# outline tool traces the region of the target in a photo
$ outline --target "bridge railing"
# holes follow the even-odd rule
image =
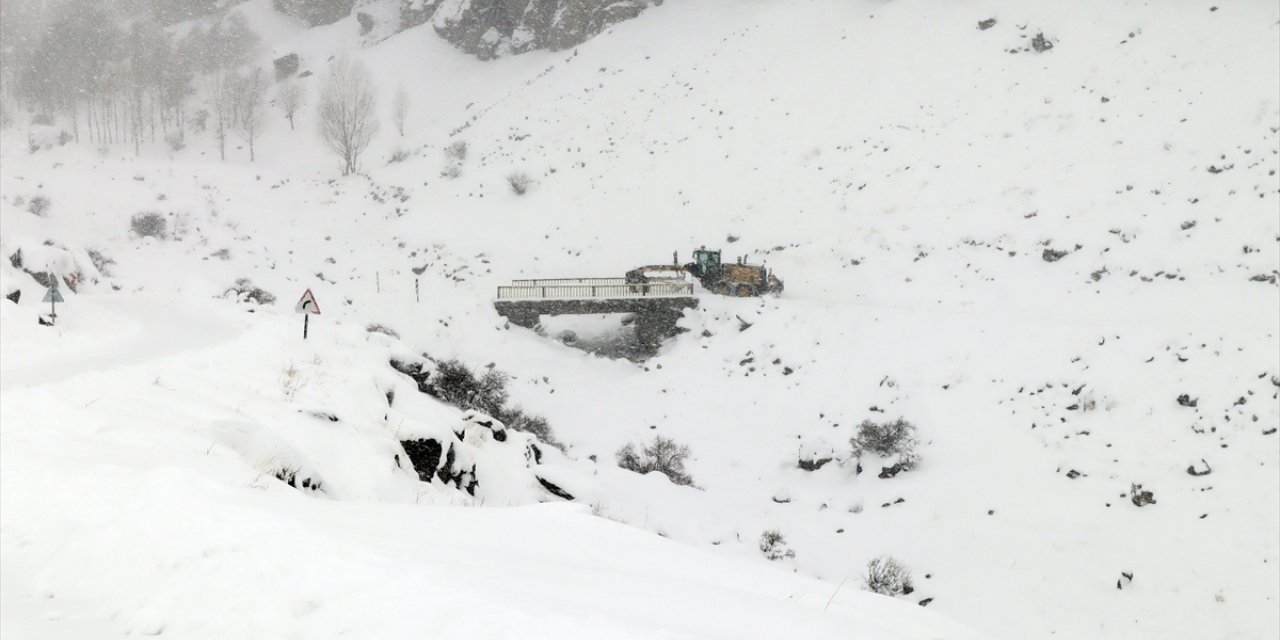
[[[497,300],[581,299],[604,299],[672,297],[693,296],[693,283],[648,283],[646,284],[605,284],[601,285],[581,284],[557,285],[525,285],[499,286],[497,292]]]
[[[626,284],[625,278],[621,277],[589,277],[585,278],[563,278],[541,279],[516,279],[511,282],[516,286],[558,286],[581,285],[615,285]]]

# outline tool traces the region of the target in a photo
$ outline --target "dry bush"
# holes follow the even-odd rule
[[[637,453],[635,445],[629,443],[616,452],[617,464],[621,467],[638,473],[645,474],[656,471],[665,475],[676,485],[693,486],[693,480],[685,471],[684,464],[690,454],[688,446],[679,444],[670,439],[659,436]]]
[[[858,425],[855,435],[850,440],[853,455],[857,457],[868,451],[884,457],[899,456],[899,463],[907,469],[913,468],[918,463],[918,456],[915,451],[917,443],[915,426],[901,418],[889,422],[877,423],[867,420]]]
[[[911,578],[910,571],[899,561],[889,556],[879,556],[868,563],[867,572],[863,579],[867,589],[879,594],[893,596],[911,594],[914,590]]]
[[[161,214],[157,212],[143,212],[134,215],[131,219],[130,226],[131,231],[136,235],[140,237],[153,237],[159,239],[163,239],[167,237],[168,231],[168,223],[165,217]]]

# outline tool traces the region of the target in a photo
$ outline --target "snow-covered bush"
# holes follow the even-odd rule
[[[402,162],[412,156],[411,151],[402,147],[397,147],[392,153],[388,161],[389,164]]]
[[[529,175],[523,172],[513,172],[505,178],[512,191],[517,195],[524,195],[532,184],[533,180]]]
[[[366,331],[370,333],[378,333],[399,339],[400,335],[396,331],[380,323],[371,323],[366,327]]]
[[[39,217],[44,217],[48,212],[51,205],[51,201],[47,196],[41,195],[36,195],[27,203],[27,211]]]
[[[233,286],[227,289],[224,293],[224,297],[232,297],[238,302],[251,302],[257,304],[273,304],[276,300],[276,296],[271,293],[252,284],[250,280],[246,278],[241,278],[236,281]]]
[[[505,388],[507,377],[503,372],[491,369],[478,377],[460,361],[454,359],[438,363],[435,374],[431,378],[431,386],[436,396],[447,403],[463,409],[473,409],[495,416],[500,413],[508,398],[508,394]]]
[[[899,561],[889,556],[880,556],[870,561],[867,566],[867,572],[863,579],[867,589],[878,594],[893,596],[910,594],[914,591],[910,571]]]
[[[783,535],[778,530],[769,530],[763,532],[759,542],[759,549],[769,561],[776,561],[795,557],[795,551],[789,548]]]
[[[565,446],[557,440],[553,433],[547,420],[540,416],[527,415],[518,407],[503,410],[501,417],[507,426],[513,430],[528,433],[536,437],[542,442],[563,451]]]
[[[459,140],[446,147],[444,151],[446,156],[450,160],[460,162],[465,161],[468,153],[468,145],[465,141]]]
[[[134,215],[131,219],[130,227],[132,232],[139,237],[153,237],[159,239],[163,239],[167,236],[168,230],[168,225],[167,221],[163,215],[157,212],[143,212]]]
[[[617,466],[639,473],[644,474],[656,471],[665,475],[676,485],[693,486],[693,479],[685,472],[684,464],[690,453],[688,446],[679,444],[670,439],[658,436],[638,453],[634,444],[629,443],[616,452]]]
[[[433,371],[413,370],[411,366],[403,363],[397,368],[418,381],[420,390],[460,409],[478,411],[496,418],[513,430],[531,434],[546,444],[563,450],[563,446],[554,436],[548,422],[542,417],[526,414],[519,407],[507,406],[509,395],[506,389],[508,376],[500,370],[492,369],[477,377],[471,370],[458,360],[453,359],[436,363]]]
[[[889,422],[877,423],[867,420],[858,425],[855,435],[850,439],[853,456],[860,457],[867,451],[886,458],[897,457],[897,464],[904,470],[914,468],[918,461],[918,456],[915,450],[917,443],[915,426],[901,418]]]
[[[115,260],[94,249],[88,249],[86,252],[95,269],[102,275],[108,277],[111,275],[109,269],[110,265],[116,264]]]

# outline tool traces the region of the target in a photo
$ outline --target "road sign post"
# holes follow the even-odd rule
[[[304,323],[303,336],[304,340],[308,338],[309,322],[309,315],[320,315],[320,309],[312,291],[308,288],[299,300],[295,307],[295,311],[304,315]]]
[[[56,303],[65,301],[60,292],[58,281],[56,276],[51,276],[51,283],[42,301],[51,303],[50,324],[56,323]]]

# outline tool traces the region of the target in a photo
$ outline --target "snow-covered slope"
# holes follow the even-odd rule
[[[392,93],[403,86],[413,107],[403,139],[386,121],[358,176],[340,180],[307,112],[293,132],[281,121],[265,133],[255,165],[241,149],[221,164],[210,141],[195,138],[184,151],[59,148],[28,155],[21,131],[3,137],[3,252],[86,273],[87,248],[112,258],[111,274],[69,296],[56,331],[33,325],[43,288],[3,263],[3,292],[23,288],[21,304],[3,303],[5,561],[32,565],[62,551],[27,538],[103,523],[85,504],[137,513],[186,499],[242,515],[246,525],[147,557],[169,563],[244,543],[256,557],[277,556],[253,531],[296,526],[319,548],[383,558],[451,522],[483,539],[500,529],[541,559],[501,564],[461,541],[459,579],[506,584],[506,573],[560,565],[592,539],[642,560],[617,567],[608,598],[671,597],[646,577],[649,566],[677,564],[765,598],[798,600],[799,613],[777,613],[736,598],[724,611],[753,610],[744,627],[699,627],[690,619],[630,628],[631,610],[609,610],[597,634],[768,635],[782,615],[826,625],[825,602],[843,580],[828,615],[886,617],[886,627],[910,638],[952,633],[927,614],[937,611],[1000,638],[1271,638],[1280,634],[1280,435],[1280,288],[1280,101],[1280,15],[1273,4],[999,3],[706,1],[660,5],[572,51],[478,63],[418,27],[354,53],[373,70],[389,116]],[[314,408],[361,416],[353,428],[375,435],[385,430],[380,389],[361,381],[394,351],[424,352],[511,371],[513,399],[548,420],[567,449],[564,478],[582,478],[580,501],[597,514],[704,548],[697,553],[550,506],[477,512],[309,499],[271,481],[262,495],[242,460],[201,471],[190,450],[217,445],[221,414],[260,410],[259,425]],[[656,357],[640,364],[586,354],[502,321],[490,306],[494,286],[511,277],[615,275],[701,243],[768,263],[788,284],[782,299],[742,300],[706,296]],[[137,591],[98,604],[106,585],[83,582],[70,564],[6,574],[6,592],[70,589],[97,611],[140,611],[196,633],[204,615],[157,598],[170,572],[144,574]],[[364,469],[387,458],[301,431],[302,456],[335,471],[348,500],[400,502],[413,476]],[[251,2],[241,8],[273,44],[263,61],[294,51],[318,75],[333,52],[358,46],[354,19],[306,30]],[[919,468],[882,480],[875,460],[853,461],[847,443],[859,421],[904,417],[921,437]],[[691,446],[694,490],[612,468],[614,451],[661,435]],[[887,553],[914,569],[916,616],[855,590],[868,560]],[[119,548],[150,549],[144,518],[116,517],[118,541],[61,533],[108,572]],[[336,380],[312,400],[279,396],[280,375],[293,362]],[[311,328],[321,342],[299,345],[288,303],[310,286],[326,312]],[[283,300],[250,314],[217,296],[246,276]],[[826,583],[769,572],[757,546],[764,530],[781,531],[796,556],[778,564]],[[178,237],[156,242],[129,235],[130,216],[150,209],[165,214]],[[176,394],[140,420],[95,398],[118,384],[126,406]],[[554,601],[512,597],[511,607],[559,628]],[[404,342],[394,348],[362,331],[372,321],[396,328]],[[409,567],[437,567],[439,549],[404,553]],[[279,560],[263,583],[287,585],[296,561]],[[513,195],[504,180],[515,171],[535,178],[528,195]],[[311,629],[302,615],[244,633]],[[44,218],[15,203],[40,193],[52,199]],[[92,447],[91,427],[139,448]],[[174,535],[204,526],[176,507]],[[564,530],[563,547],[540,543],[544,525]],[[68,368],[110,366],[109,372],[68,380]],[[839,620],[832,636],[858,637],[864,626]],[[576,576],[537,589],[578,594]],[[1157,501],[1138,508],[1128,496],[1137,483]],[[799,469],[800,458],[834,457],[817,472]],[[156,471],[155,455],[180,451],[169,471]],[[357,493],[353,485],[383,477],[387,485]],[[58,522],[57,495],[78,520]],[[468,145],[463,160],[443,151],[460,140]],[[1030,44],[1041,32],[1054,47],[1039,53]],[[304,80],[313,102],[320,78]],[[187,560],[210,572],[219,561]]]

